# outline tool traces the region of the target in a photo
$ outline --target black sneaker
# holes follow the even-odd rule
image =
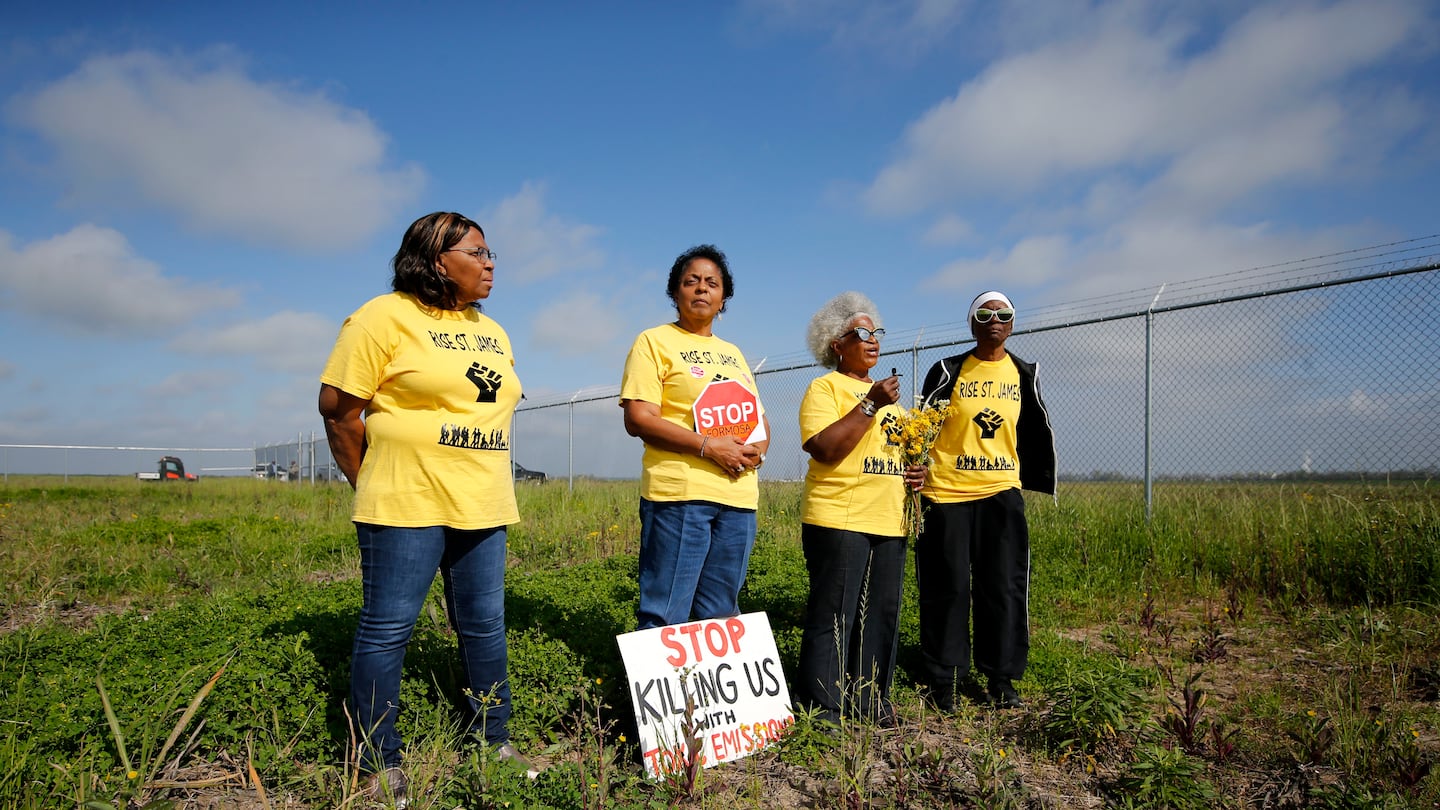
[[[987,691],[975,674],[971,672],[960,677],[955,688],[956,694],[978,705],[983,705],[989,702],[989,697]]]
[[[955,712],[955,693],[953,689],[931,687],[925,690],[925,697],[928,703],[938,712],[945,714],[951,714]]]
[[[882,704],[877,714],[875,720],[877,727],[881,729],[894,729],[898,727],[900,722],[893,705],[888,701]]]
[[[1024,704],[1009,677],[990,677],[987,691],[991,704],[997,708],[1006,709],[1022,708]]]

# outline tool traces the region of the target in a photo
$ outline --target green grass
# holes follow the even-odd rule
[[[1000,714],[968,705],[955,717],[935,717],[914,694],[918,637],[913,576],[907,580],[896,688],[906,725],[901,735],[850,726],[838,743],[801,727],[792,745],[704,773],[696,790],[641,778],[614,636],[633,628],[637,531],[635,483],[578,481],[517,488],[523,522],[511,530],[508,603],[517,741],[554,767],[532,784],[456,740],[459,666],[439,598],[426,605],[407,659],[400,723],[410,745],[406,762],[426,796],[416,807],[668,807],[782,807],[806,800],[822,806],[1021,806],[1082,795],[1117,806],[1195,806],[1244,804],[1422,807],[1439,802],[1440,640],[1434,626],[1440,595],[1440,490],[1429,484],[1169,484],[1157,488],[1153,520],[1146,523],[1138,487],[1103,483],[1063,485],[1058,503],[1031,496],[1033,641],[1024,712]],[[132,806],[190,796],[250,796],[250,766],[269,796],[307,807],[353,806],[356,779],[345,758],[351,743],[341,705],[360,590],[348,488],[234,479],[163,485],[124,479],[11,478],[0,495],[0,807]],[[800,485],[766,483],[742,609],[768,612],[787,672],[794,669],[807,584],[799,540]],[[1188,749],[1181,752],[1176,715],[1188,677],[1204,698],[1187,719]],[[181,711],[199,698],[193,719],[178,730]]]

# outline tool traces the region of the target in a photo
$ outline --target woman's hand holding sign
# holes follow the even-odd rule
[[[729,435],[708,437],[705,443],[704,457],[713,461],[731,478],[735,479],[749,470],[759,468],[764,456],[758,446],[743,444],[739,438]]]

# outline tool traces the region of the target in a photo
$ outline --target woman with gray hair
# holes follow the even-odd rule
[[[811,458],[804,488],[801,537],[811,586],[804,618],[795,705],[815,711],[822,722],[838,723],[842,717],[865,717],[887,727],[895,722],[890,698],[906,552],[903,499],[906,487],[918,488],[924,483],[925,467],[904,467],[897,448],[887,437],[884,423],[894,417],[899,394],[898,374],[875,382],[869,375],[880,356],[881,320],[872,301],[853,290],[828,301],[811,319],[806,340],[818,363],[833,370],[811,382],[801,402],[799,416],[802,445]]]

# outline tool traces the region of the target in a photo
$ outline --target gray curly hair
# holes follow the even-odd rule
[[[872,300],[863,294],[853,291],[846,291],[829,300],[812,316],[807,333],[807,344],[813,356],[824,367],[834,369],[838,366],[839,358],[832,345],[836,339],[851,329],[853,321],[861,315],[870,317],[875,327],[880,328],[883,323]]]

